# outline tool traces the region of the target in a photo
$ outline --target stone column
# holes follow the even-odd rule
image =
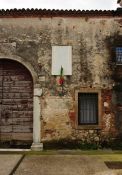
[[[34,91],[33,106],[34,104],[33,109],[33,142],[31,148],[33,150],[38,151],[43,150],[43,144],[41,142],[41,122],[40,118],[41,114],[40,97],[42,93],[42,89],[38,87],[36,87],[35,86]]]

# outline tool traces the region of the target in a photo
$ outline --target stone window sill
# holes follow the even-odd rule
[[[85,129],[89,130],[93,129],[100,130],[101,128],[101,126],[99,125],[79,125],[75,128],[79,130]]]

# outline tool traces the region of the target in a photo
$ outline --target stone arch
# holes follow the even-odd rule
[[[6,59],[16,61],[20,63],[28,69],[32,76],[34,85],[36,85],[38,82],[38,76],[36,72],[30,63],[26,61],[22,58],[18,56],[14,57],[16,56],[9,57],[3,56],[1,57],[0,55],[0,59]]]
[[[23,58],[17,56],[15,57],[16,56],[9,57],[3,56],[1,57],[0,55],[0,60],[4,60],[4,59],[8,60],[12,60],[17,62],[23,65],[30,73],[32,77],[33,81],[33,142],[31,148],[32,149],[37,151],[38,150],[42,150],[43,148],[43,144],[41,142],[41,122],[40,118],[41,114],[40,101],[40,97],[42,93],[42,89],[40,87],[38,79],[38,76],[32,65],[28,62],[23,59]]]

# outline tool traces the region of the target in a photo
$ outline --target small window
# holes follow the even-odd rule
[[[78,125],[97,125],[98,123],[98,93],[78,93]]]
[[[118,64],[122,64],[122,47],[116,47],[116,63]]]

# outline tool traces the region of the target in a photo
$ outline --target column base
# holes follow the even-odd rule
[[[42,151],[43,149],[43,143],[32,143],[31,148],[31,150],[36,151]]]

